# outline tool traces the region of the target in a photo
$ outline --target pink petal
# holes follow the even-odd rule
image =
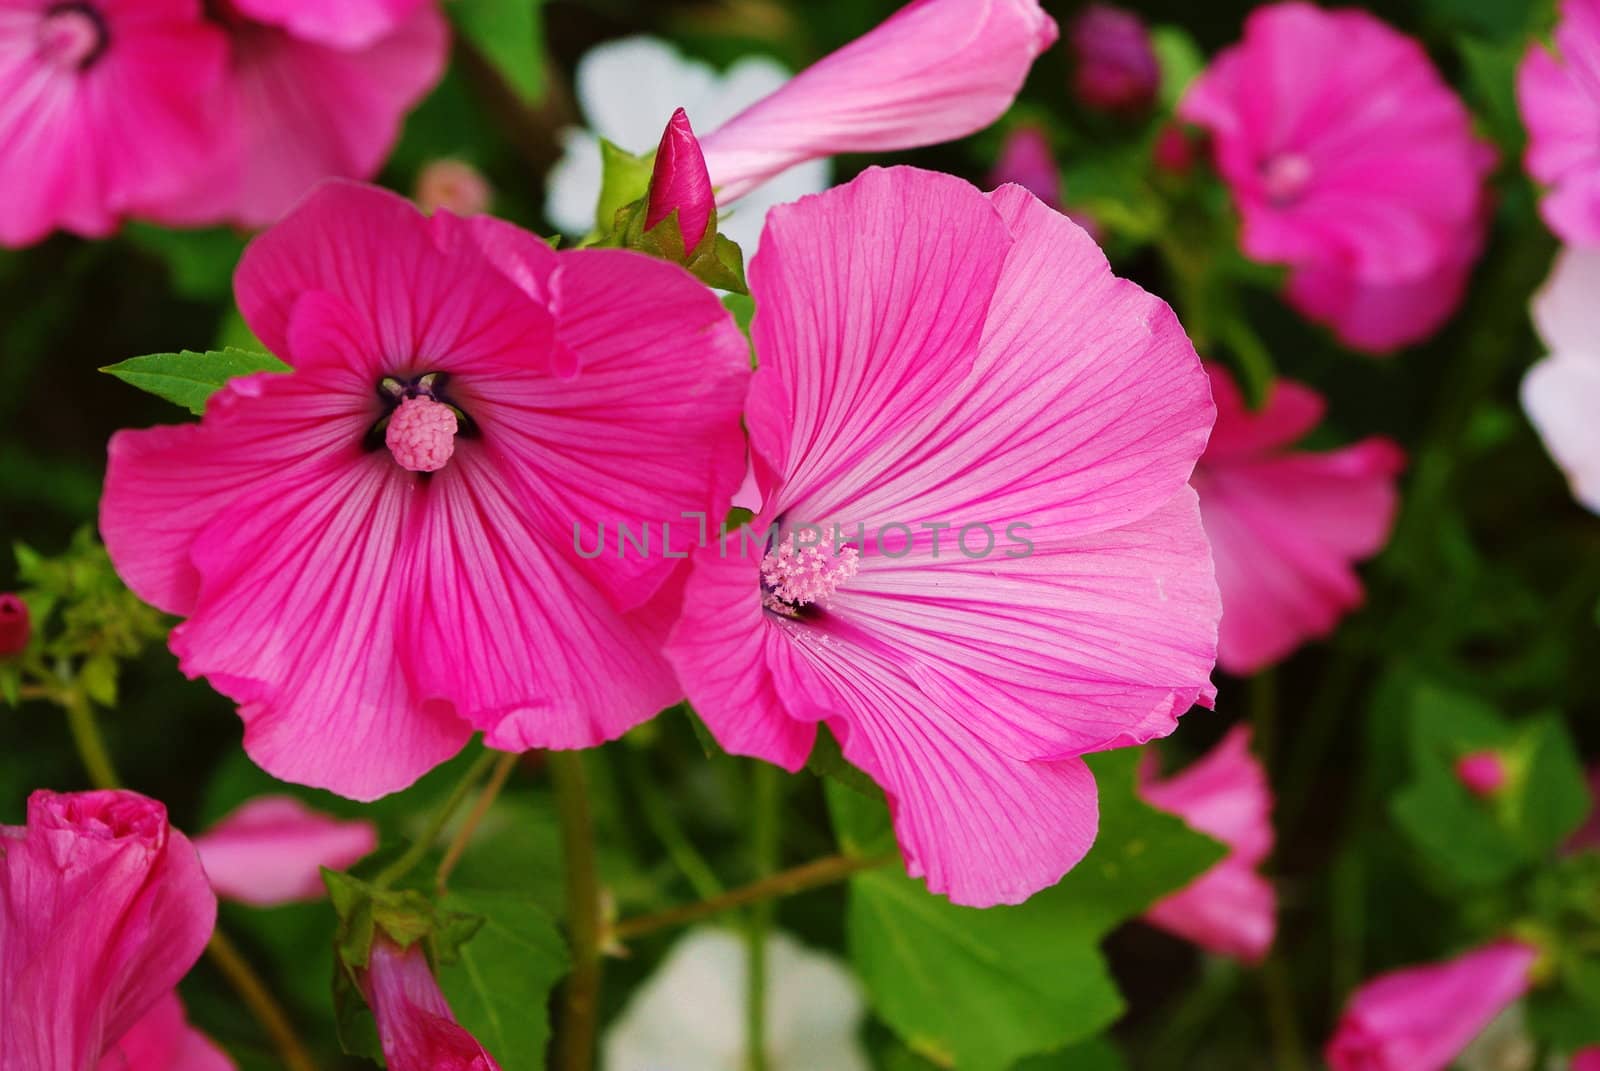
[[[1573,1055],[1570,1071],[1600,1071],[1600,1047],[1593,1047],[1581,1051]]]
[[[1524,376],[1520,391],[1522,406],[1550,455],[1565,475],[1574,498],[1592,512],[1600,513],[1600,426],[1593,420],[1594,406],[1600,403],[1600,361],[1587,354],[1559,354],[1537,361]]]
[[[342,821],[320,813],[290,796],[265,796],[246,802],[194,841],[211,883],[220,896],[262,907],[321,898],[325,893],[320,868],[345,869],[377,848],[377,828],[368,821]]]
[[[497,1064],[476,1039],[455,1022],[452,1013],[429,968],[420,942],[404,950],[382,936],[372,945],[369,969],[362,982],[364,995],[373,1013],[386,1062],[391,1071],[499,1071]]]
[[[174,992],[163,998],[114,1045],[101,1058],[97,1071],[233,1071],[236,1065],[212,1040],[188,1023],[182,1003]]]
[[[701,139],[707,163],[724,204],[802,161],[847,152],[879,153],[956,139],[989,125],[1011,105],[1033,61],[1057,36],[1056,26],[1034,0],[915,0],[873,31],[829,55]]]
[[[394,29],[427,4],[430,0],[343,0],[331,5],[324,0],[229,0],[239,11],[256,21],[283,28],[296,37],[346,49],[363,49]]]
[[[1180,891],[1163,899],[1145,912],[1144,921],[1213,953],[1253,964],[1261,962],[1270,950],[1276,935],[1277,900],[1274,886],[1249,866],[1225,860]]]
[[[1600,15],[1589,0],[1573,0],[1562,5],[1562,20],[1555,33],[1559,56],[1553,56],[1539,43],[1532,44],[1517,74],[1518,102],[1529,136],[1525,160],[1530,175],[1551,188],[1541,203],[1541,213],[1553,231],[1568,242],[1589,246],[1600,241],[1600,139],[1595,128],[1600,119]]]
[[[648,210],[644,224],[647,229],[655,227],[675,211],[679,213],[679,227],[684,246],[692,251],[704,235],[713,206],[713,193],[703,154],[684,110],[680,106],[669,121],[658,146],[649,187]]]
[[[1272,383],[1260,408],[1252,411],[1246,404],[1243,395],[1230,374],[1213,366],[1208,366],[1213,398],[1217,408],[1217,420],[1204,453],[1205,461],[1214,462],[1229,458],[1254,455],[1280,447],[1290,446],[1308,434],[1321,422],[1326,410],[1326,403],[1320,394],[1303,384],[1281,378]]]

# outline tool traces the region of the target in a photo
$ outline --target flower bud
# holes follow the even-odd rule
[[[1051,208],[1060,209],[1060,174],[1045,132],[1036,126],[1018,126],[1007,137],[989,177],[988,185],[992,188],[1009,183],[1017,184],[1028,190]]]
[[[685,250],[693,250],[704,237],[712,216],[714,196],[704,156],[684,110],[680,108],[674,112],[665,129],[658,147],[647,197],[645,229],[649,231],[677,210],[679,228]]]
[[[1454,766],[1459,781],[1474,795],[1483,798],[1495,795],[1504,787],[1509,778],[1504,761],[1499,754],[1486,750],[1463,755]]]
[[[488,181],[477,168],[461,160],[449,159],[437,159],[426,164],[418,176],[414,199],[425,212],[432,213],[440,209],[445,209],[459,216],[472,216],[486,213],[490,207],[492,191]]]
[[[19,596],[11,593],[0,594],[0,658],[18,654],[26,648],[31,634],[31,625],[28,607]]]
[[[1085,9],[1069,26],[1068,41],[1075,65],[1073,88],[1081,102],[1092,109],[1126,114],[1142,112],[1153,103],[1160,81],[1159,63],[1143,20],[1133,13],[1110,5],[1096,3]]]
[[[1158,133],[1152,151],[1153,163],[1158,170],[1177,176],[1187,175],[1199,158],[1204,142],[1202,133],[1174,121],[1163,126]]]
[[[499,1071],[496,1062],[469,1033],[456,1022],[428,964],[420,942],[405,950],[382,934],[372,942],[369,967],[362,980],[362,991],[374,1016],[384,1056],[391,1071]]]

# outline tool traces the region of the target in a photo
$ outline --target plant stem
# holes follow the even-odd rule
[[[1277,745],[1276,721],[1277,701],[1276,672],[1270,667],[1260,671],[1248,680],[1249,698],[1249,711],[1255,738],[1255,751],[1269,771],[1274,769]]]
[[[647,824],[679,870],[693,887],[696,895],[703,899],[719,895],[724,891],[724,887],[705,858],[695,847],[674,816],[670,802],[656,787],[644,758],[637,751],[627,750],[626,759],[630,786],[637,795]]]
[[[596,870],[593,824],[582,753],[574,751],[549,751],[547,755],[562,832],[568,930],[573,966],[565,987],[561,1016],[556,1067],[563,1071],[590,1071],[593,1065],[602,975],[602,916],[599,883]]]
[[[79,686],[69,686],[62,689],[58,697],[65,711],[75,745],[92,784],[101,789],[112,789],[122,787],[107,748],[94,717],[90,702]]]
[[[622,920],[611,927],[609,937],[616,941],[630,940],[664,929],[682,925],[762,901],[796,894],[843,880],[855,874],[889,864],[899,858],[895,852],[876,856],[837,855],[826,857],[786,870],[712,898],[650,914]]]
[[[1305,1071],[1305,1064],[1293,993],[1290,986],[1290,979],[1283,960],[1279,954],[1273,953],[1262,965],[1261,977],[1265,992],[1268,1018],[1274,1056],[1273,1067],[1279,1071]]]
[[[436,895],[440,897],[444,895],[448,879],[467,847],[477,828],[498,796],[521,757],[520,753],[503,753],[496,761],[488,782],[450,843],[437,871],[435,882]]]
[[[381,889],[391,886],[411,871],[426,855],[438,839],[441,833],[472,789],[496,761],[495,754],[486,750],[464,773],[442,805],[434,812],[422,834],[414,840],[405,852],[381,870],[372,883]]]
[[[766,1071],[766,1013],[767,939],[774,915],[774,900],[764,900],[753,904],[748,922],[747,943],[746,1071]],[[778,768],[759,761],[751,770],[753,802],[751,844],[758,876],[765,879],[778,869],[779,858],[779,830],[781,782]]]
[[[206,951],[212,963],[218,968],[270,1037],[284,1066],[291,1071],[316,1071],[316,1065],[298,1038],[288,1017],[232,942],[219,929],[214,931]]]

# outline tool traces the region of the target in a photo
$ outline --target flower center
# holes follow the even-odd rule
[[[107,26],[99,13],[87,3],[60,3],[49,9],[39,26],[37,36],[37,52],[45,60],[64,68],[79,70],[88,68],[104,51],[108,43]]]
[[[860,556],[859,550],[851,545],[835,549],[819,545],[797,548],[792,534],[764,556],[760,566],[762,585],[762,601],[765,608],[789,617],[796,617],[801,609],[809,605],[826,603],[842,584],[857,574]]]
[[[1262,181],[1268,197],[1277,205],[1283,206],[1293,202],[1303,193],[1312,176],[1312,168],[1308,159],[1299,153],[1287,152],[1278,154],[1265,161],[1261,168]]]
[[[475,438],[480,433],[474,420],[447,395],[448,373],[428,373],[406,380],[386,375],[376,387],[384,408],[383,415],[368,429],[363,440],[364,448],[370,450],[387,447],[397,464],[409,471],[427,474],[443,469],[453,455],[456,437]]]

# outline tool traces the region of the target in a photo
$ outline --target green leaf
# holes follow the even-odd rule
[[[611,234],[616,225],[618,213],[626,207],[644,198],[647,192],[654,162],[654,149],[642,155],[634,155],[603,138],[600,141],[602,160],[602,184],[596,211],[596,236],[602,237]]]
[[[874,791],[870,794],[861,792],[840,781],[829,780],[823,788],[831,821],[841,849],[848,854],[861,857],[880,855],[895,849],[895,839],[883,791],[869,781]]]
[[[869,776],[849,762],[844,756],[836,739],[826,726],[820,725],[813,748],[805,767],[818,777],[825,777],[881,805],[884,797],[881,789]],[[838,819],[835,814],[836,827]]]
[[[1174,109],[1189,84],[1205,67],[1205,54],[1186,30],[1174,25],[1157,25],[1150,31],[1151,43],[1158,60],[1161,76],[1158,98],[1163,108],[1169,110]]]
[[[1127,1071],[1127,1063],[1117,1048],[1108,1039],[1099,1038],[1058,1051],[1028,1058],[1016,1065],[1013,1071]]]
[[[445,7],[462,38],[479,51],[507,86],[525,106],[537,105],[544,94],[543,32],[540,0],[458,0]]]
[[[452,960],[441,956],[437,966],[438,980],[456,1017],[504,1068],[542,1070],[551,1028],[545,1011],[550,991],[569,969],[566,945],[551,918],[534,905],[512,894],[452,892],[440,903],[443,910],[483,918],[483,926],[471,940],[461,945]]]
[[[195,415],[203,414],[207,399],[231,379],[256,372],[284,372],[290,367],[269,354],[233,349],[200,353],[185,351],[135,357],[100,369],[140,389],[186,408]]]
[[[96,703],[108,708],[115,707],[117,703],[117,661],[108,654],[96,654],[85,659],[79,671],[79,681],[90,698]]]

